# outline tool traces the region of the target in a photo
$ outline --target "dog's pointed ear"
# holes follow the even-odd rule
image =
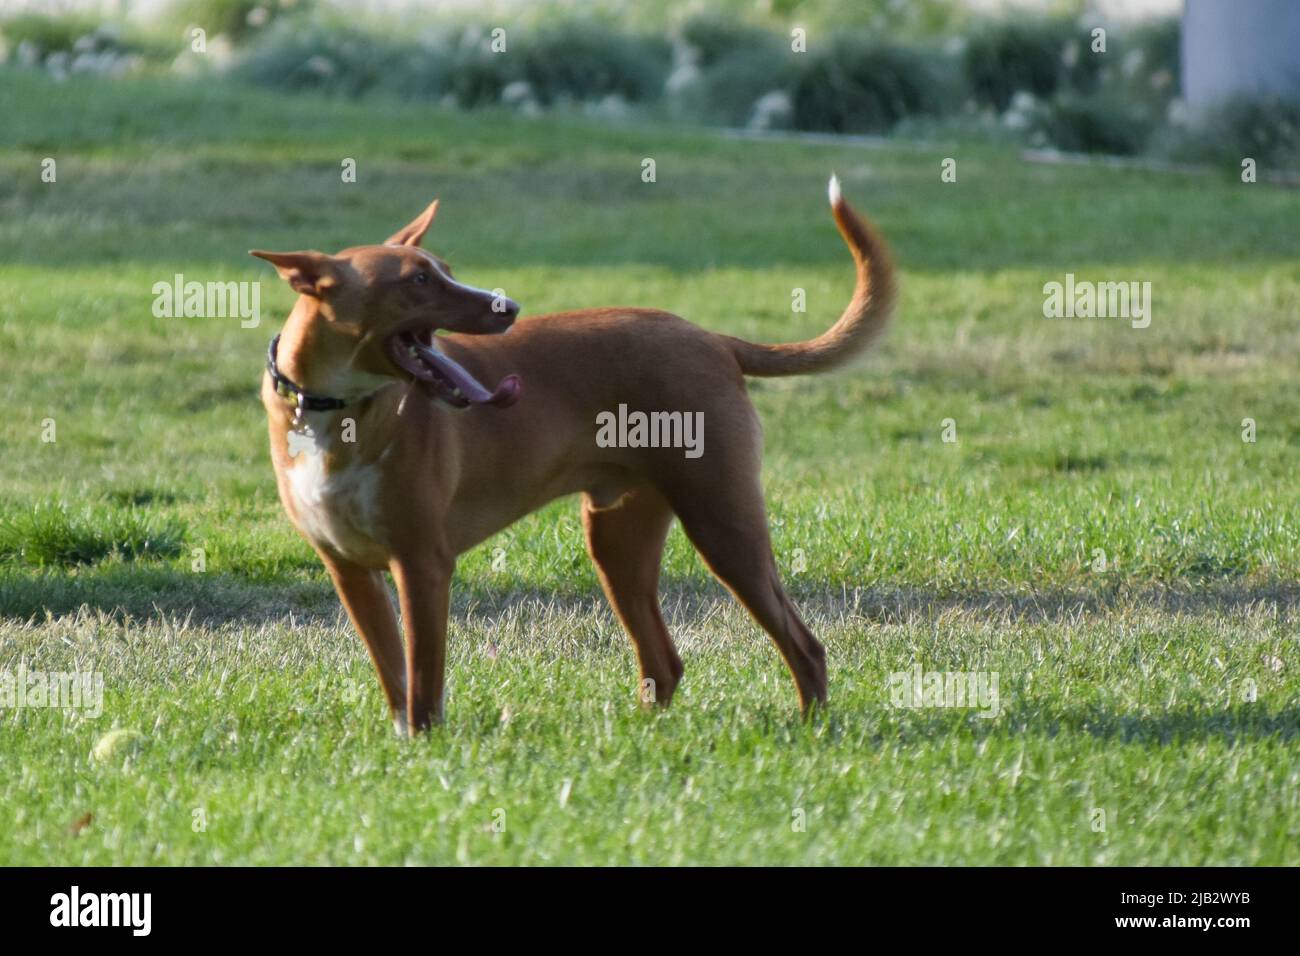
[[[337,260],[328,255],[314,251],[279,253],[250,249],[250,255],[263,259],[273,264],[281,278],[285,279],[294,290],[302,294],[318,298],[338,282]]]
[[[419,246],[424,235],[432,223],[436,214],[439,200],[435,199],[421,215],[386,240],[387,245],[402,245]]]

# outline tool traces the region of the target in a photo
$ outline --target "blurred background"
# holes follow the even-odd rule
[[[615,124],[640,120],[776,131],[986,139],[1070,152],[1152,157],[1163,161],[1236,164],[1247,154],[1266,168],[1300,168],[1300,5],[1290,0],[1102,0],[1066,2],[991,0],[670,0],[658,3],[496,0],[3,0],[0,5],[0,63],[61,78],[82,72],[113,78],[135,73],[160,73],[288,91],[313,91],[350,99],[397,98],[462,110],[503,109],[531,116],[575,112]],[[494,47],[493,22],[509,26]]]

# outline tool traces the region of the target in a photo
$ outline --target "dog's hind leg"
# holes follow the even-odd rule
[[[827,673],[824,648],[804,624],[782,587],[771,547],[760,483],[756,475],[748,475],[726,486],[691,489],[678,488],[672,500],[687,535],[715,575],[727,586],[774,641],[795,681],[803,712],[826,701]]]
[[[582,518],[589,549],[607,598],[634,643],[640,667],[642,701],[667,705],[683,673],[683,665],[664,623],[657,598],[662,550],[673,515],[666,501],[652,487],[644,486],[631,491],[608,508],[599,507],[590,495],[583,496]]]

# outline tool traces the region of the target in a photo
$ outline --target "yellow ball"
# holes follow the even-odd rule
[[[96,762],[109,762],[137,753],[143,745],[145,738],[140,732],[130,729],[118,728],[110,731],[101,737],[90,753],[91,759]]]

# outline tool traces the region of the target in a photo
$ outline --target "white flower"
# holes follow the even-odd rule
[[[678,94],[699,82],[700,71],[693,63],[683,63],[670,74],[665,83],[665,90],[667,94],[672,95]]]
[[[506,85],[501,91],[500,98],[503,105],[515,107],[520,105],[529,100],[534,99],[532,85],[526,81],[516,80]]]
[[[601,120],[610,121],[619,121],[625,119],[629,111],[628,104],[621,95],[611,93],[595,103],[589,103],[584,106],[584,112],[588,115]]]
[[[793,104],[788,94],[781,90],[773,90],[760,97],[754,104],[748,124],[748,128],[762,130],[787,126],[793,114]]]
[[[328,58],[322,55],[317,54],[308,59],[304,65],[305,69],[309,72],[321,77],[328,77],[334,75],[336,68],[334,63]]]

